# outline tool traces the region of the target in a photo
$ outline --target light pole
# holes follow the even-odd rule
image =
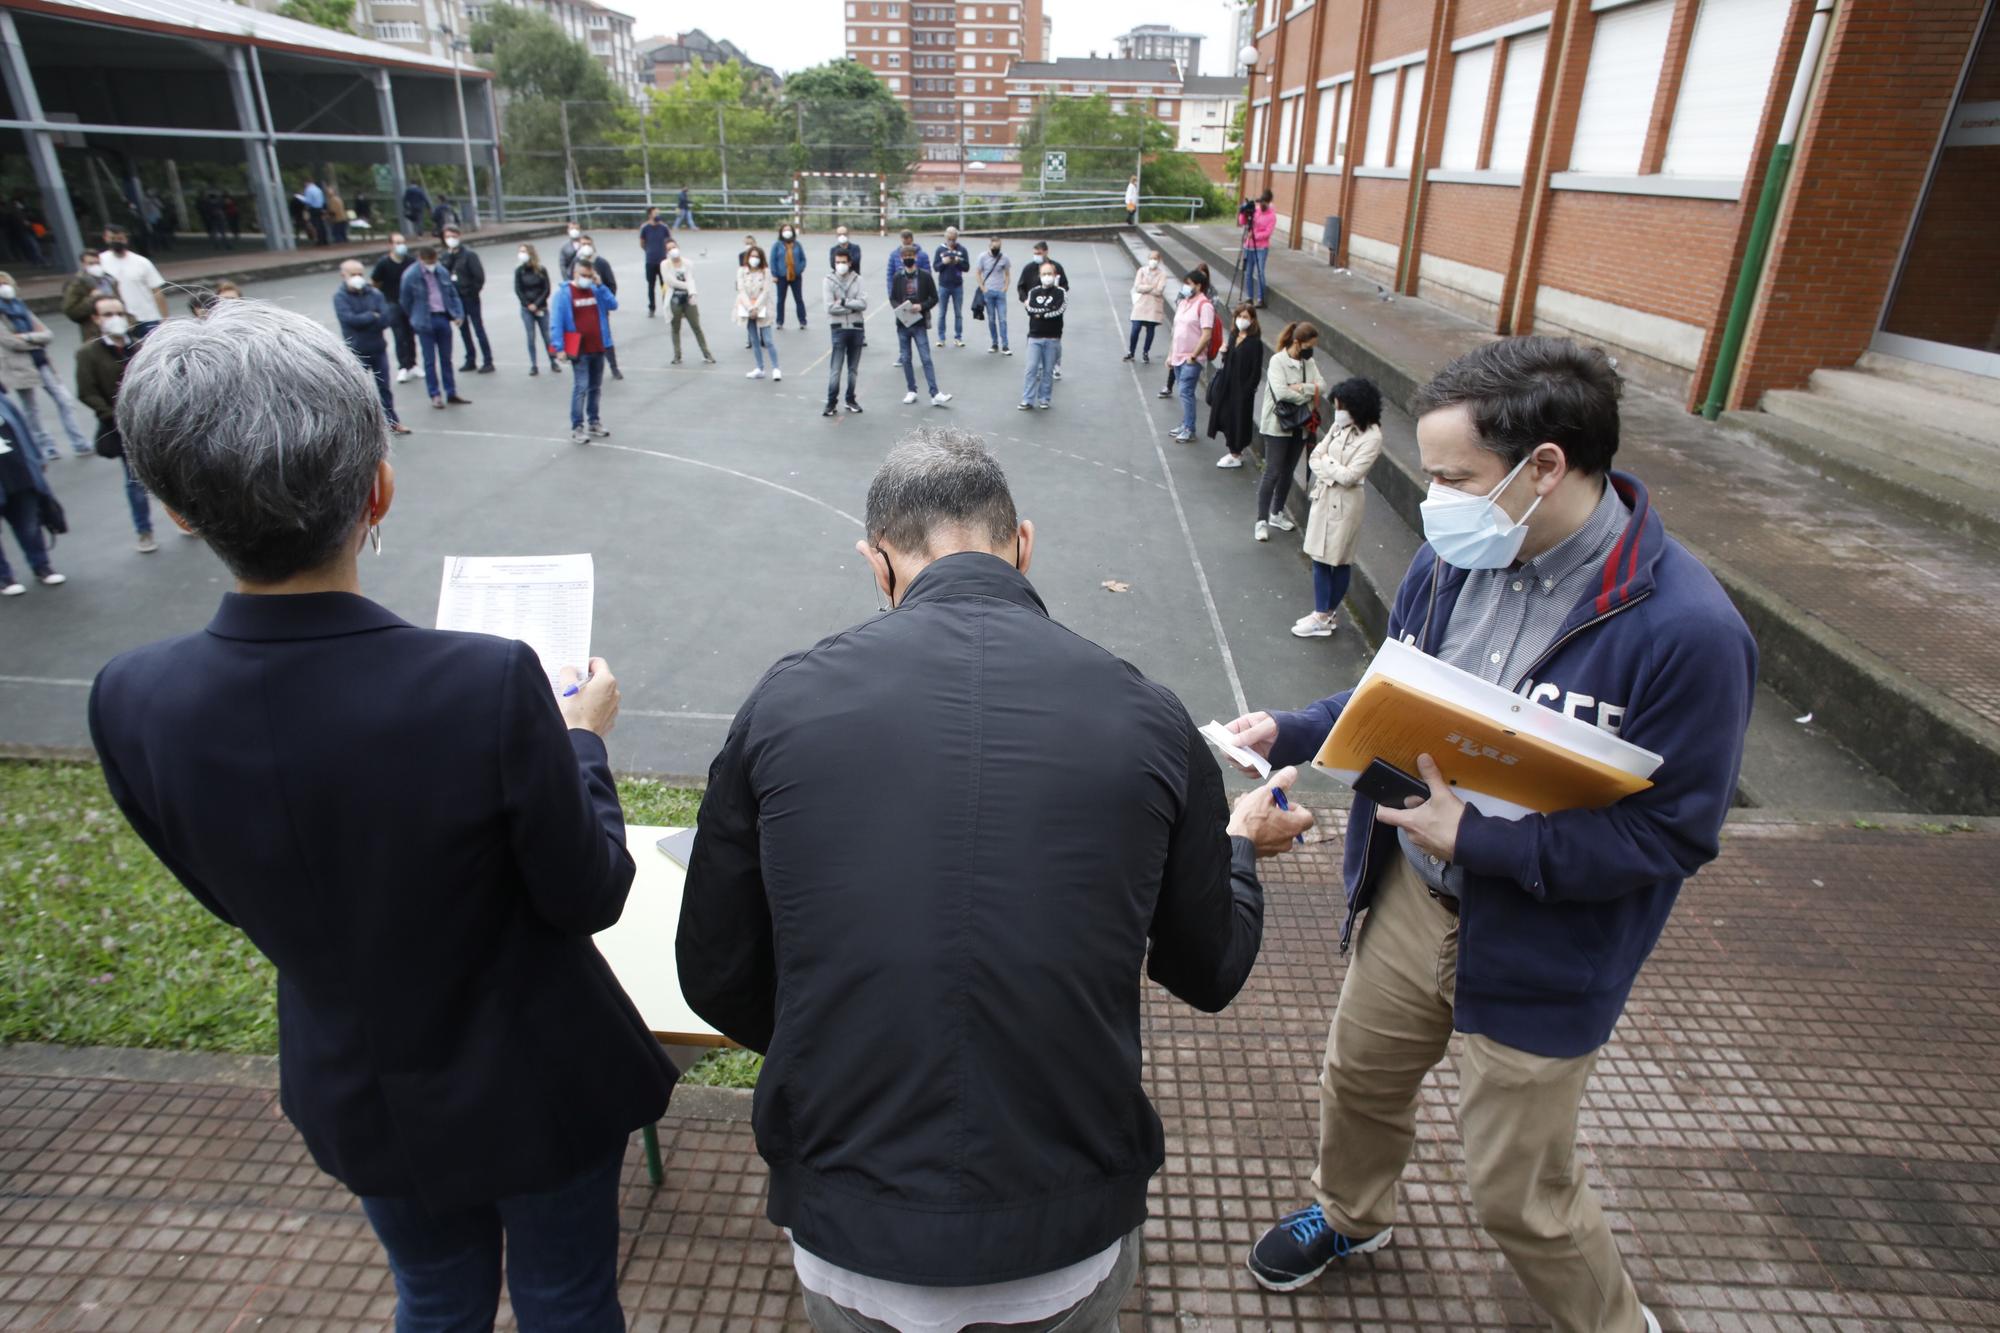
[[[469,43],[455,35],[449,26],[441,26],[439,30],[446,39],[451,52],[455,94],[467,177],[466,219],[469,230],[477,230],[479,226],[478,193],[463,92],[459,55],[460,50],[469,50]]]

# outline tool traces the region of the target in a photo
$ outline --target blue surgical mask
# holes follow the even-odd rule
[[[1511,520],[1496,502],[1530,461],[1525,457],[1492,491],[1483,496],[1469,495],[1434,480],[1420,508],[1425,538],[1443,561],[1463,570],[1503,569],[1515,562],[1527,534],[1527,522],[1541,502],[1539,495],[1519,521]]]
[[[1180,298],[1185,299],[1189,297],[1193,294],[1193,289],[1191,285],[1187,284],[1182,284],[1179,289],[1179,294]]]

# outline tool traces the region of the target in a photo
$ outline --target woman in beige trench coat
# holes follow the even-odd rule
[[[1358,377],[1343,381],[1332,389],[1333,425],[1312,451],[1307,462],[1311,478],[1310,507],[1303,548],[1312,562],[1315,609],[1292,626],[1293,635],[1303,638],[1329,638],[1336,625],[1336,615],[1350,583],[1352,556],[1359,539],[1368,473],[1379,457],[1382,442],[1380,392],[1370,380]]]

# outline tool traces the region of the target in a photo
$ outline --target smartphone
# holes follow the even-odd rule
[[[1374,760],[1354,781],[1353,790],[1370,799],[1380,806],[1395,809],[1405,809],[1407,799],[1413,796],[1425,801],[1431,797],[1431,790],[1425,782],[1378,758]]]

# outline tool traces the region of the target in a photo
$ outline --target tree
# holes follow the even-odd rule
[[[677,189],[683,183],[714,189],[726,175],[732,190],[783,192],[789,189],[799,154],[795,116],[782,110],[763,80],[753,78],[737,60],[711,66],[696,60],[687,74],[666,91],[653,93],[647,113],[647,135],[654,179]]]
[[[285,0],[275,11],[281,17],[311,24],[336,31],[352,33],[355,5],[355,0]]]
[[[499,86],[508,94],[503,117],[503,141],[509,162],[509,184],[514,193],[537,195],[567,193],[568,167],[574,163],[578,186],[617,186],[639,177],[636,113],[602,65],[583,44],[571,39],[545,14],[500,3],[488,7],[488,17],[473,25],[469,38],[474,52],[487,57]]]
[[[786,80],[783,105],[793,113],[799,132],[802,171],[883,173],[896,185],[906,179],[919,152],[907,111],[878,76],[860,63],[842,58],[793,74]]]
[[[1100,92],[1087,98],[1044,98],[1019,134],[1024,185],[1038,179],[1046,151],[1061,150],[1067,157],[1065,189],[1118,195],[1121,201],[1124,184],[1135,169],[1139,170],[1144,194],[1184,196],[1202,200],[1199,211],[1204,216],[1227,209],[1226,196],[1207,179],[1192,156],[1174,150],[1176,135],[1171,125],[1147,113],[1142,101],[1114,111],[1108,95]]]
[[[1225,172],[1235,190],[1240,191],[1243,175],[1244,143],[1246,128],[1247,103],[1240,101],[1235,105],[1230,124],[1225,135],[1226,148],[1224,155]]]

